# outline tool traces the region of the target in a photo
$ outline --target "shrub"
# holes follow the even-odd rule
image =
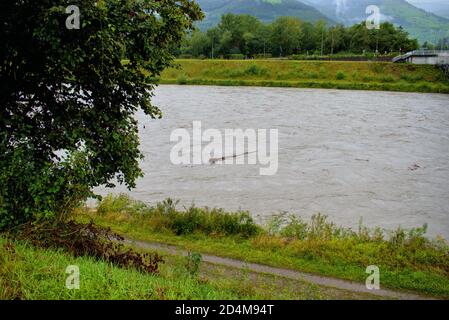
[[[239,235],[245,237],[249,237],[257,233],[259,229],[249,214],[250,213],[245,212],[227,213],[220,209],[214,209],[210,210],[206,208],[204,209],[192,206],[185,211],[171,211],[167,216],[166,227],[178,235],[190,234],[196,232],[201,232],[205,234],[226,235]]]
[[[386,72],[385,71],[385,65],[380,63],[372,63],[371,65],[371,69],[372,69],[374,73],[378,73],[378,74]]]
[[[269,70],[265,68],[259,66],[255,64],[252,64],[246,68],[244,72],[246,75],[253,76],[260,76],[267,75],[269,74]]]
[[[202,260],[202,255],[199,253],[195,252],[191,252],[189,251],[187,256],[186,259],[186,268],[188,272],[191,276],[197,276],[199,272],[200,265]]]
[[[233,53],[235,54],[230,54],[226,55],[226,58],[232,60],[242,60],[246,57],[242,54],[238,53]]]
[[[299,240],[303,240],[307,237],[308,231],[308,224],[299,218],[295,216],[290,216],[290,220],[281,231],[280,234],[285,237],[298,239]]]
[[[346,74],[344,72],[340,71],[339,70],[336,74],[336,79],[339,80],[344,80],[346,78]]]
[[[318,79],[319,77],[318,73],[314,72],[307,72],[306,74],[306,78],[314,79]]]
[[[0,230],[30,221],[50,220],[54,219],[63,220],[71,213],[72,209],[76,207],[86,198],[92,195],[86,182],[87,169],[85,154],[77,152],[57,163],[44,161],[35,161],[32,148],[21,145],[16,148],[0,159],[0,179],[2,183],[0,187]]]
[[[410,82],[422,81],[424,79],[423,75],[420,74],[416,75],[402,74],[400,78],[403,80]]]
[[[168,198],[163,201],[158,203],[153,207],[139,201],[132,200],[126,195],[119,195],[117,196],[109,195],[101,200],[98,206],[98,213],[102,215],[109,213],[116,213],[130,215],[131,219],[151,225],[156,230],[170,230],[178,235],[185,235],[197,232],[212,235],[236,235],[244,237],[249,237],[259,233],[260,227],[256,225],[249,213],[244,211],[232,212],[226,212],[221,209],[198,208],[193,205],[181,211],[176,208],[179,202],[172,199]]]
[[[102,198],[97,207],[97,213],[102,214],[111,213],[130,212],[128,211],[136,212],[139,208],[144,206],[144,204],[138,201],[133,200],[126,194],[121,194],[114,196],[111,194],[106,195],[108,196]]]
[[[285,217],[286,213],[284,212],[279,214],[271,216],[267,223],[266,228],[267,231],[269,235],[276,235],[280,233],[284,224],[285,224]]]
[[[272,250],[276,250],[285,248],[287,241],[283,238],[277,236],[267,235],[260,235],[251,240],[251,244],[256,248],[262,248]]]
[[[373,81],[373,78],[371,76],[365,75],[364,75],[362,79],[364,82],[369,82]]]
[[[176,81],[178,85],[179,84],[182,85],[187,84],[187,79],[184,75],[180,75],[177,79]]]
[[[103,228],[92,223],[86,224],[82,224],[71,221],[65,223],[33,225],[28,224],[21,227],[18,233],[14,234],[18,239],[31,242],[34,245],[45,248],[62,249],[77,257],[82,256],[90,256],[97,259],[106,261],[121,267],[133,268],[146,273],[158,273],[158,265],[165,261],[156,253],[141,253],[137,252],[132,249],[125,249],[123,243],[124,238],[113,232],[108,228]]]
[[[181,54],[177,57],[180,59],[190,59],[194,58],[192,54]]]
[[[382,76],[380,79],[380,81],[386,83],[390,83],[395,81],[395,78],[394,77],[390,75],[385,75],[387,76]]]
[[[272,54],[271,53],[268,53],[264,54],[255,54],[254,57],[256,59],[267,59],[272,58]]]

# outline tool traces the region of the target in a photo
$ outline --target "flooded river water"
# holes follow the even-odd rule
[[[309,89],[191,86],[166,86],[158,87],[153,102],[163,110],[164,116],[162,120],[152,120],[139,113],[141,149],[145,157],[141,164],[146,176],[138,180],[137,188],[129,192],[121,186],[113,190],[98,188],[99,194],[128,192],[135,198],[151,204],[169,197],[181,200],[180,206],[194,203],[199,206],[221,207],[229,210],[248,209],[257,220],[284,211],[306,217],[318,212],[328,215],[330,219],[340,225],[356,227],[361,219],[369,226],[379,226],[390,229],[400,226],[415,227],[427,222],[431,236],[439,234],[449,238],[449,95]],[[279,129],[279,164],[277,174],[270,176],[259,175],[260,165],[223,165],[219,164],[177,165],[170,163],[170,151],[176,143],[170,141],[170,133],[178,127],[191,131],[193,121],[201,121],[202,127],[223,130],[227,128]]]

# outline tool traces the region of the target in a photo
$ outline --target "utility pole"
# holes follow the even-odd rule
[[[331,34],[331,55],[333,55],[334,47],[334,34],[332,29]]]
[[[263,46],[263,56],[265,59],[266,53],[266,40],[264,37]]]
[[[379,32],[375,32],[377,33],[376,42],[376,54],[378,54],[379,40]]]
[[[321,56],[323,56],[324,46],[324,29],[322,30],[322,34],[321,49]]]

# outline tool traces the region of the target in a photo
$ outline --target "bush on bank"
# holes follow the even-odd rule
[[[153,207],[138,201],[132,200],[125,194],[117,196],[109,195],[101,200],[97,209],[98,214],[103,215],[117,214],[141,221],[155,230],[165,230],[170,231],[177,235],[189,234],[199,232],[209,235],[238,235],[244,237],[254,236],[260,232],[261,228],[255,224],[249,213],[243,211],[232,213],[226,212],[221,209],[199,208],[192,205],[184,211],[180,211],[175,208],[178,202],[171,199],[167,199]]]
[[[433,66],[425,65],[398,64],[378,62],[316,61],[270,60],[216,60],[177,60],[178,68],[170,68],[164,71],[159,79],[159,83],[166,84],[211,85],[236,86],[287,87],[369,90],[416,92],[449,93],[449,82],[444,73]]]
[[[379,228],[371,229],[360,223],[358,230],[338,226],[322,214],[314,214],[309,221],[294,215],[280,214],[274,216],[263,226],[256,224],[248,212],[226,212],[221,209],[199,208],[192,206],[181,211],[176,208],[177,202],[169,199],[151,206],[139,201],[132,200],[126,194],[115,196],[109,195],[100,202],[96,212],[91,215],[95,219],[96,215],[105,221],[129,224],[137,229],[141,226],[156,233],[164,232],[176,235],[202,234],[214,237],[240,237],[248,240],[253,248],[288,251],[294,256],[314,260],[318,259],[332,263],[346,262],[361,265],[377,264],[397,269],[409,269],[431,271],[449,277],[449,245],[443,238],[430,239],[426,237],[427,225],[407,230],[400,227],[393,231]]]
[[[395,230],[371,229],[360,223],[358,230],[341,227],[329,221],[325,215],[317,214],[310,219],[301,219],[300,217],[286,214],[274,215],[265,225],[259,225],[248,219],[248,213],[234,213],[216,209],[204,208],[185,208],[181,210],[176,207],[176,202],[169,200],[151,206],[131,199],[125,195],[114,196],[109,195],[100,202],[97,210],[82,208],[77,211],[76,219],[80,221],[92,220],[101,225],[110,227],[115,231],[136,239],[174,244],[197,251],[268,265],[293,269],[357,281],[365,281],[367,265],[377,265],[381,271],[382,286],[400,289],[414,290],[425,293],[449,298],[449,245],[443,238],[430,239],[426,236],[427,226],[407,230],[400,228]],[[224,214],[229,218],[220,218],[210,212]]]

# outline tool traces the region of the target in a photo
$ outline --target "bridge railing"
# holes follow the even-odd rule
[[[406,59],[411,56],[412,56],[412,53],[410,52],[408,53],[407,53],[403,55],[397,56],[392,59],[392,62],[395,63]]]
[[[414,50],[393,58],[391,62],[399,62],[405,60],[410,57],[415,56],[436,56],[434,57],[441,56],[449,56],[449,50]]]
[[[449,54],[449,50],[429,50],[419,49],[421,50],[416,50],[406,53],[409,54],[417,56],[436,55],[434,56],[443,55],[447,55]]]

